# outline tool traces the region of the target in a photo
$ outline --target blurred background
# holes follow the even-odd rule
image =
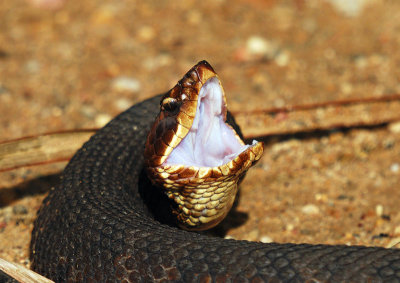
[[[57,130],[101,127],[116,115],[135,103],[171,88],[192,65],[205,58],[218,73],[226,93],[230,110],[234,112],[348,99],[377,97],[400,92],[400,1],[368,0],[230,0],[179,1],[14,0],[0,2],[0,141]],[[400,146],[399,123],[387,127],[330,133],[321,137],[293,139],[267,147],[265,156],[243,186],[242,199],[254,199],[254,203],[241,201],[240,209],[249,215],[246,224],[230,230],[228,237],[262,241],[286,241],[364,244],[388,246],[400,242],[400,213],[396,211],[398,202]],[[61,171],[65,163],[36,168],[27,168],[0,174],[0,235],[0,257],[27,264],[27,250],[33,219],[47,188],[55,184],[53,179],[43,185],[41,177]],[[45,191],[33,191],[43,186]]]
[[[231,109],[246,109],[297,104],[351,97],[378,96],[383,94],[400,92],[399,76],[400,20],[400,4],[396,1],[360,0],[348,1],[287,0],[187,1],[115,1],[19,0],[0,3],[0,113],[1,139],[7,139],[58,129],[70,129],[98,126],[140,100],[168,90],[192,65],[203,59],[207,59],[220,75]]]

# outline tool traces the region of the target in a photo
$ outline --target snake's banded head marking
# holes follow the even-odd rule
[[[155,185],[164,188],[168,197],[176,202],[177,206],[175,211],[179,226],[187,230],[205,230],[213,227],[223,220],[233,205],[237,190],[237,183],[240,178],[261,156],[263,152],[263,143],[254,141],[250,146],[245,144],[231,126],[226,123],[227,109],[225,94],[217,75],[211,66],[205,61],[201,61],[186,73],[184,77],[168,92],[162,98],[160,104],[160,112],[151,129],[146,142],[145,153],[146,170],[149,177]]]

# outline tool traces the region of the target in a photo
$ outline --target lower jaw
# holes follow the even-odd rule
[[[200,231],[210,229],[219,224],[226,216],[232,207],[238,190],[237,181],[236,182],[226,185],[222,183],[221,185],[225,187],[219,187],[219,190],[223,190],[220,200],[210,201],[206,198],[195,198],[189,197],[183,200],[178,197],[173,200],[177,203],[177,209],[174,211],[177,215],[177,222],[178,226],[185,230],[196,231]],[[192,194],[192,196],[196,194]]]

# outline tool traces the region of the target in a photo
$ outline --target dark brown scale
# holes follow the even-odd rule
[[[220,239],[182,230],[162,223],[170,221],[166,215],[168,199],[153,188],[142,173],[144,144],[151,124],[159,111],[160,96],[136,105],[116,118],[92,137],[73,158],[65,170],[60,184],[49,193],[40,209],[32,234],[30,258],[34,270],[58,282],[96,281],[105,282],[152,282],[156,279],[179,282],[215,281],[220,282],[340,282],[400,282],[400,250],[373,247],[262,243]]]

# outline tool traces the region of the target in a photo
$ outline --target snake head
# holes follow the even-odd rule
[[[189,70],[181,80],[161,98],[160,111],[148,135],[145,148],[145,163],[146,171],[153,184],[164,189],[167,196],[177,204],[175,211],[178,225],[187,230],[205,230],[213,227],[223,220],[232,207],[237,191],[237,182],[245,173],[261,156],[263,152],[263,143],[254,141],[251,145],[245,145],[239,136],[230,125],[226,123],[227,111],[226,97],[218,76],[208,62],[201,61]]]

